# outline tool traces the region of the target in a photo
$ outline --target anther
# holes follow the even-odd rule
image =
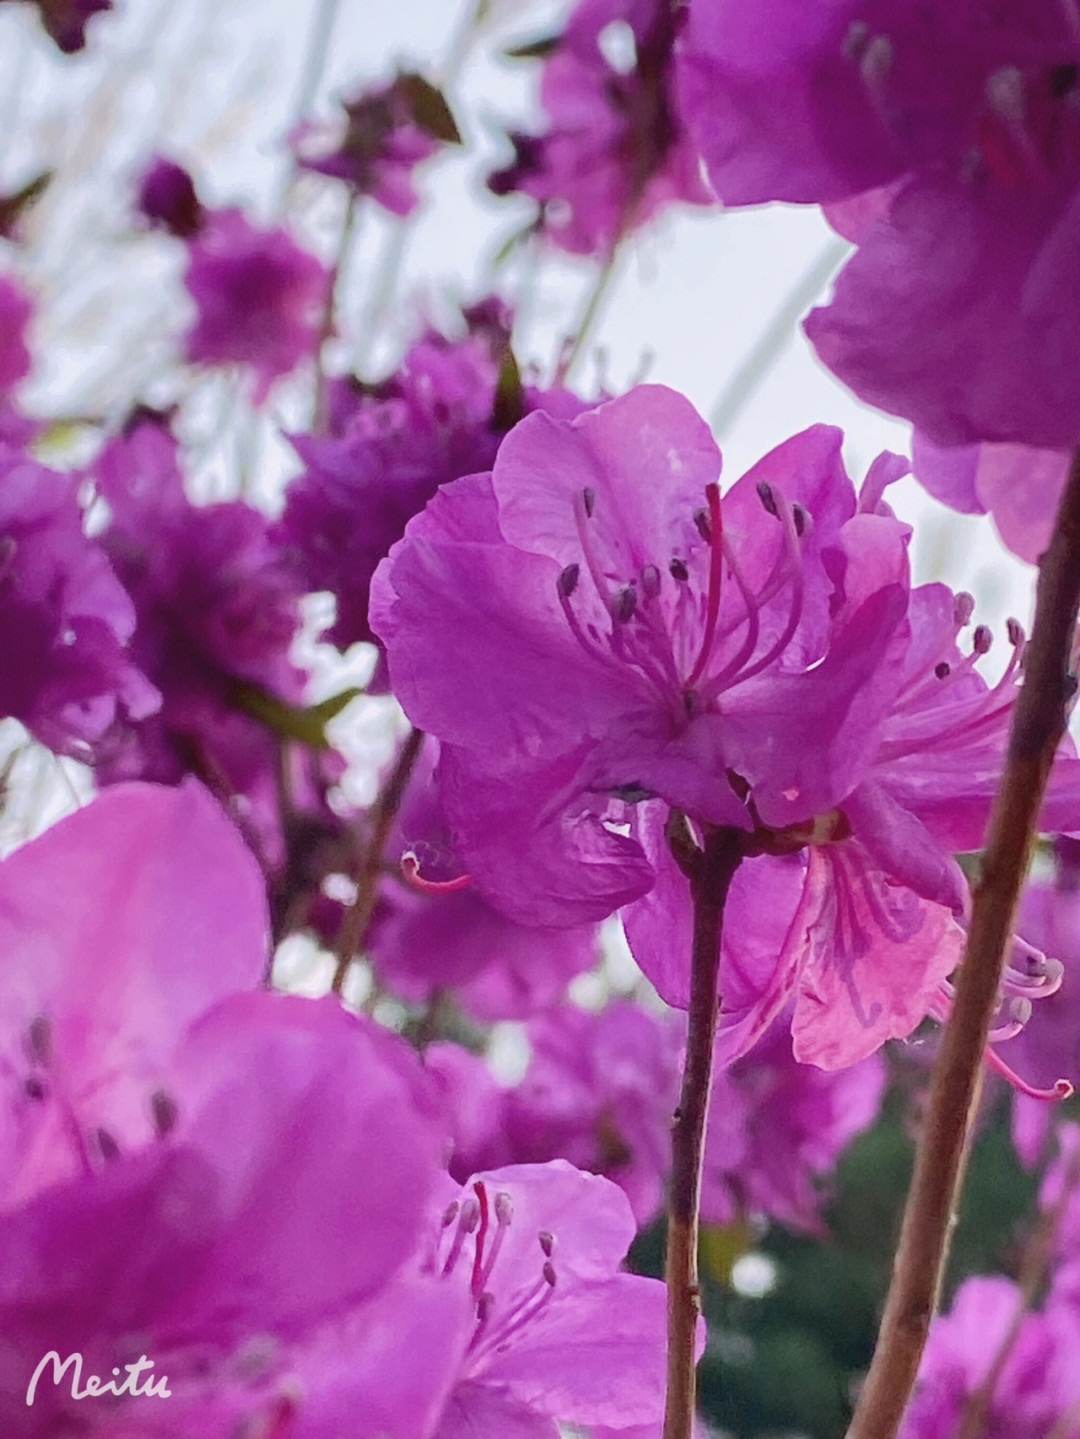
[[[688,581],[689,577],[689,571],[685,561],[677,557],[673,557],[669,563],[669,571],[672,576],[677,582],[684,583]]]
[[[694,511],[693,520],[699,534],[706,543],[711,543],[712,535],[709,512],[703,507]]]
[[[954,622],[961,627],[965,626],[970,620],[974,611],[975,605],[974,597],[969,592],[958,592],[954,598]]]
[[[651,564],[644,567],[641,573],[642,590],[647,598],[651,598],[659,593],[661,582],[660,572],[656,566]]]
[[[980,624],[973,633],[973,649],[976,654],[983,655],[987,653],[991,647],[992,641],[992,633],[988,626]]]
[[[158,1089],[151,1094],[150,1101],[152,1120],[155,1132],[159,1138],[169,1134],[175,1127],[178,1116],[178,1109],[175,1101],[166,1091]]]
[[[497,1223],[501,1225],[507,1225],[511,1222],[513,1215],[513,1203],[510,1195],[504,1191],[500,1191],[495,1194],[494,1205],[494,1211]]]
[[[23,1091],[26,1097],[34,1101],[42,1101],[45,1097],[45,1087],[41,1080],[36,1075],[31,1075],[25,1079],[23,1086]]]
[[[637,601],[637,591],[631,586],[622,586],[612,594],[609,604],[609,610],[612,620],[616,623],[626,623],[631,619],[636,609]]]
[[[1017,122],[1022,120],[1024,111],[1024,92],[1023,77],[1019,68],[1008,66],[999,69],[988,76],[985,83],[985,94],[988,103],[995,112],[1003,118]]]
[[[940,681],[945,679],[951,674],[951,665],[946,661],[941,661],[935,665],[934,674]]]
[[[550,1260],[545,1260],[542,1270],[543,1278],[550,1288],[554,1288],[556,1284],[556,1272],[554,1266]]]
[[[592,518],[595,511],[596,501],[596,493],[594,488],[586,486],[582,492],[582,497],[585,514],[587,518]]]
[[[445,1209],[440,1222],[440,1228],[444,1229],[450,1226],[456,1218],[459,1210],[459,1202],[455,1199],[450,1202]]]
[[[857,62],[865,49],[869,38],[869,26],[865,21],[855,20],[850,24],[841,44],[842,51],[849,60]]]
[[[774,517],[779,517],[778,506],[771,486],[766,481],[759,481],[756,487],[759,498],[766,511]]]
[[[1006,622],[1006,627],[1008,640],[1011,646],[1017,647],[1023,643],[1025,639],[1025,633],[1023,628],[1015,618],[1009,617]]]
[[[543,1252],[548,1259],[552,1256],[554,1247],[554,1239],[552,1234],[547,1231],[540,1231],[538,1235],[539,1244]]]
[[[563,598],[569,598],[574,592],[578,583],[580,572],[580,566],[576,563],[570,563],[560,573],[557,580],[558,593]]]
[[[52,1054],[52,1024],[46,1015],[40,1013],[31,1021],[27,1034],[27,1049],[32,1060],[44,1067],[49,1065]]]
[[[791,507],[793,523],[797,537],[802,538],[809,527],[810,521],[810,516],[807,510],[798,502],[793,502]]]

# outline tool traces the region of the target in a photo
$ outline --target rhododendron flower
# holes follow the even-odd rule
[[[370,89],[342,102],[343,116],[336,125],[303,121],[292,134],[291,142],[301,168],[341,180],[357,195],[369,197],[392,214],[404,218],[421,202],[411,179],[414,168],[437,153],[441,144],[461,142],[454,121],[440,93],[418,74],[402,74],[386,85]]]
[[[250,713],[245,696],[250,688],[294,705],[302,701],[306,676],[289,659],[290,646],[299,629],[303,587],[262,513],[239,500],[196,507],[185,496],[176,443],[162,417],[139,413],[125,432],[109,441],[90,468],[98,491],[109,503],[112,520],[101,541],[134,602],[137,620],[131,651],[162,691],[161,711],[139,725],[117,725],[99,749],[96,766],[103,783],[140,777],[169,783],[194,772],[218,791],[257,797],[264,787],[271,812],[275,741],[268,729]]]
[[[450,995],[466,1013],[483,1020],[524,1019],[559,999],[572,977],[592,967],[598,959],[598,935],[594,926],[554,929],[521,926],[491,906],[475,889],[409,893],[398,883],[385,884],[366,947],[377,975],[391,991],[409,1000],[425,1000],[435,993]],[[435,745],[432,740],[413,771],[386,853],[392,861],[410,854],[418,864],[423,882],[455,875],[455,851],[434,781]]]
[[[18,285],[5,276],[0,276],[0,396],[8,391],[30,371],[32,362],[26,339],[26,331],[33,312],[32,302]]]
[[[138,212],[152,226],[159,226],[178,238],[189,239],[198,233],[205,221],[206,214],[197,196],[193,180],[189,172],[177,163],[163,156],[156,156],[147,166],[140,177],[137,201]]]
[[[0,442],[0,630],[4,660],[0,683],[0,715],[16,717],[40,741],[56,751],[88,759],[91,749],[120,713],[139,721],[156,709],[160,696],[137,667],[127,645],[136,624],[131,600],[113,572],[99,544],[85,536],[76,478],[45,468],[15,448]]]
[[[558,1424],[605,1426],[619,1432],[661,1421],[664,1401],[665,1288],[659,1281],[620,1272],[619,1266],[635,1234],[635,1222],[623,1192],[603,1178],[582,1174],[558,1159],[548,1164],[513,1166],[472,1177],[459,1189],[448,1184],[436,1240],[423,1259],[433,1291],[448,1288],[469,1298],[462,1331],[465,1341],[457,1379],[434,1439],[459,1439],[476,1434],[521,1434],[523,1439],[555,1439]]]
[[[342,648],[358,641],[375,641],[367,618],[370,581],[377,565],[440,486],[463,475],[490,468],[501,437],[525,410],[544,408],[568,418],[584,407],[569,392],[521,390],[506,413],[500,378],[509,347],[510,316],[482,303],[468,311],[469,333],[455,342],[431,329],[411,347],[398,371],[377,386],[332,385],[330,395],[330,433],[291,437],[306,470],[288,485],[280,533],[296,553],[310,589],[332,591],[337,603],[336,619],[326,637]]]
[[[237,208],[209,212],[191,242],[185,284],[196,305],[199,316],[186,338],[186,356],[192,363],[210,365],[242,364],[252,368],[255,378],[253,402],[261,405],[277,380],[318,351],[330,274],[314,256],[299,247],[284,228],[256,229]]]
[[[899,1432],[902,1439],[943,1439],[955,1431],[969,1402],[984,1383],[1017,1315],[1025,1308],[1019,1285],[1000,1277],[970,1278],[959,1288],[951,1311],[933,1320],[914,1395]],[[1051,1301],[1043,1311],[1024,1313],[996,1381],[981,1432],[991,1439],[1042,1439],[1056,1431],[1065,1439],[1076,1432],[1074,1424],[1058,1430],[1056,1425],[1074,1412],[1077,1396],[1075,1357],[1080,1339],[1080,1314],[1070,1305]]]
[[[43,27],[62,52],[69,54],[82,50],[86,43],[86,25],[94,14],[112,10],[112,0],[33,0],[39,11]]]
[[[987,440],[1054,448],[1072,448],[1080,439],[1080,388],[1071,345],[1078,326],[1076,217],[1080,201],[1080,119],[1076,105],[1080,31],[1072,5],[912,6],[889,0],[834,0],[811,6],[784,0],[763,7],[743,0],[696,0],[691,7],[682,72],[682,102],[719,196],[730,205],[777,199],[824,203],[834,224],[860,246],[837,280],[832,304],[811,314],[806,329],[823,360],[864,399],[912,419],[935,443],[952,445]]]
[[[610,826],[626,820],[626,805],[653,794],[707,822],[753,828],[747,790],[766,783],[775,804],[808,813],[830,809],[858,771],[874,718],[891,693],[879,659],[904,612],[904,528],[888,517],[864,516],[843,542],[839,533],[855,510],[854,492],[839,462],[839,431],[810,430],[771,453],[720,501],[716,480],[721,459],[707,428],[685,400],[660,386],[643,386],[570,422],[530,415],[502,443],[491,475],[468,477],[442,489],[376,574],[372,589],[374,626],[386,645],[394,689],[412,720],[444,742],[440,765],[447,815],[478,888],[526,922],[566,924],[599,917],[646,890],[652,875],[637,846]],[[838,623],[829,618],[832,563],[847,567],[851,603]]]
[[[578,1167],[600,1173],[619,1185],[627,1196],[639,1226],[647,1225],[662,1208],[665,1181],[670,1165],[670,1124],[678,1093],[684,1024],[673,1015],[658,1016],[627,1000],[614,999],[594,1013],[564,1005],[534,1019],[526,1031],[532,1059],[522,1081],[505,1092],[503,1122],[505,1142],[516,1161],[541,1160],[563,1155]]]
[[[626,235],[675,202],[707,205],[713,200],[700,175],[698,161],[674,102],[672,52],[675,24],[665,0],[585,0],[572,13],[566,27],[545,59],[540,95],[551,124],[541,135],[512,133],[515,161],[488,177],[488,187],[498,195],[521,191],[539,204],[538,232],[550,243],[569,252],[604,257]]]
[[[821,1232],[822,1181],[849,1143],[876,1120],[887,1080],[884,1062],[877,1053],[843,1070],[828,1072],[794,1058],[789,1024],[781,1018],[746,1056],[716,1074],[710,1106],[702,1181],[701,1212],[703,1222],[727,1224],[748,1213],[762,1213],[791,1228]]]
[[[348,1412],[374,1416],[359,1434],[407,1439],[428,1431],[454,1375],[453,1324],[438,1292],[421,1305],[401,1264],[416,1240],[436,1176],[443,1126],[415,1059],[397,1038],[347,1014],[333,1000],[311,1001],[254,991],[265,961],[266,907],[260,873],[230,824],[202,789],[190,783],[177,790],[132,785],[105,795],[0,863],[8,980],[0,1013],[5,1161],[0,1189],[0,1420],[5,1434],[37,1439],[44,1427],[79,1423],[95,1436],[160,1433],[153,1398],[120,1394],[76,1407],[71,1386],[39,1380],[32,1408],[24,1396],[43,1354],[79,1355],[86,1370],[105,1378],[145,1354],[168,1380],[168,1432],[189,1439],[288,1420],[294,1436],[329,1436]],[[398,1371],[389,1372],[377,1337],[382,1305],[400,1309]],[[352,1324],[376,1336],[363,1361],[344,1367],[356,1334]],[[425,1357],[404,1382],[414,1344]]]

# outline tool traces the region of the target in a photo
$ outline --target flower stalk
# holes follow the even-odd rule
[[[963,1175],[971,1122],[978,1096],[982,1061],[1021,890],[1035,841],[1039,811],[1056,750],[1064,734],[1076,683],[1071,666],[1080,592],[1080,454],[1072,458],[1049,545],[1040,563],[1032,634],[1024,659],[1024,680],[1013,713],[1004,768],[987,831],[980,876],[974,886],[971,920],[957,981],[955,1004],[942,1040],[876,1350],[848,1434],[848,1439],[893,1439],[911,1394],[938,1297]]]
[[[697,1265],[698,1227],[703,1150],[711,1087],[714,1039],[719,1005],[718,956],[724,907],[730,883],[742,858],[745,836],[737,829],[708,827],[698,846],[683,815],[673,812],[668,824],[668,841],[677,863],[690,881],[694,915],[690,997],[686,1050],[680,1098],[672,1126],[672,1166],[668,1211],[666,1278],[668,1297],[668,1339],[664,1439],[691,1439],[695,1402],[695,1337],[700,1305]]]

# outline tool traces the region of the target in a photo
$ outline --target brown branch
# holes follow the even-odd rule
[[[666,1265],[668,1312],[667,1382],[663,1439],[691,1439],[696,1389],[694,1342],[700,1308],[697,1269],[698,1218],[704,1138],[710,1097],[714,1038],[719,1004],[718,959],[723,911],[729,886],[743,854],[743,833],[732,828],[707,829],[701,849],[694,845],[684,818],[673,813],[667,832],[674,856],[691,883],[694,917],[687,1041],[680,1099],[672,1127],[672,1170],[669,1195]]]
[[[350,964],[360,948],[376,904],[383,855],[392,825],[399,809],[406,785],[421,751],[425,736],[423,731],[412,727],[398,754],[397,759],[371,811],[372,828],[369,841],[362,851],[354,877],[356,882],[356,895],[342,922],[337,945],[337,963],[332,984],[333,993],[341,993]]]
[[[970,1125],[978,1093],[981,1065],[1019,897],[1032,850],[1040,808],[1053,758],[1066,727],[1068,707],[1076,686],[1069,669],[1080,596],[1080,451],[1072,457],[1050,544],[1041,561],[1031,639],[1025,654],[1023,683],[1014,709],[1004,770],[990,817],[980,876],[974,888],[970,927],[957,981],[955,1002],[938,1057],[877,1346],[847,1439],[893,1439],[912,1391],[938,1295],[962,1177]]]

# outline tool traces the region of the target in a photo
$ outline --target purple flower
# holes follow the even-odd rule
[[[0,396],[8,391],[31,370],[32,361],[26,338],[26,331],[33,312],[32,302],[19,286],[5,276],[0,276]]]
[[[706,0],[691,6],[682,73],[683,103],[719,195],[728,205],[782,199],[834,205],[830,218],[860,247],[836,282],[832,304],[812,313],[805,326],[822,359],[864,399],[912,419],[936,444],[957,445],[985,440],[1066,449],[1080,441],[1080,390],[1070,344],[1078,324],[1076,215],[1080,202],[1080,121],[1076,106],[1080,32],[1072,6],[1009,3],[988,8],[835,0],[809,7],[787,0],[762,6],[737,0]]]
[[[160,696],[137,667],[128,645],[136,622],[131,601],[114,574],[99,544],[85,536],[76,477],[49,470],[14,448],[0,442],[0,624],[4,661],[0,692],[0,714],[16,717],[43,743],[56,751],[85,757],[120,713],[141,720],[156,708]]]
[[[90,18],[97,13],[112,10],[112,0],[33,0],[39,11],[43,27],[62,52],[69,54],[82,50],[86,43],[86,26]]]
[[[977,626],[968,655],[958,648],[958,635],[971,619],[972,600],[933,583],[911,592],[905,619],[875,656],[877,673],[867,678],[857,749],[838,731],[846,752],[831,772],[851,788],[805,810],[803,792],[744,765],[758,818],[773,834],[758,836],[764,855],[743,862],[729,895],[721,954],[720,1050],[725,1063],[743,1054],[792,998],[796,1058],[833,1069],[872,1054],[886,1038],[907,1036],[929,1012],[943,1018],[952,1000],[948,977],[959,957],[969,892],[953,853],[978,850],[1000,770],[1023,649],[1023,631],[1010,622],[1011,660],[997,685],[990,687],[976,669],[992,640],[988,630]],[[657,884],[623,916],[634,955],[667,1001],[684,1008],[689,996],[690,888],[668,855],[660,806],[640,809],[635,832],[657,870]],[[1061,967],[1018,940],[1003,983],[1003,1005],[993,1032],[999,1040],[1013,1035],[1030,1011],[1030,1000],[1046,996],[1060,982]],[[1067,745],[1055,768],[1041,820],[1045,828],[1065,828],[1076,821],[1078,766]],[[867,482],[860,504],[867,507],[847,526],[848,542],[884,537],[875,486]],[[836,623],[860,596],[844,573],[834,596]]]
[[[886,1066],[878,1054],[840,1071],[828,1072],[794,1059],[789,1025],[781,1020],[739,1061],[716,1075],[710,1107],[702,1185],[701,1214],[705,1222],[727,1224],[748,1212],[760,1212],[792,1228],[824,1232],[818,1213],[822,1202],[820,1182],[852,1139],[875,1121],[886,1083]]]
[[[5,951],[13,965],[0,1015],[5,1161],[0,1192],[0,1424],[16,1439],[79,1420],[93,1436],[150,1436],[161,1421],[148,1396],[105,1397],[75,1405],[69,1385],[40,1381],[30,1409],[24,1395],[43,1354],[81,1355],[85,1370],[105,1378],[146,1355],[169,1383],[169,1434],[226,1438],[245,1426],[317,1439],[340,1433],[345,1414],[361,1414],[363,1439],[427,1435],[457,1368],[452,1304],[433,1292],[422,1307],[406,1262],[417,1239],[437,1174],[442,1125],[415,1059],[397,1038],[347,1014],[337,1004],[251,991],[265,963],[266,912],[260,875],[233,828],[197,785],[175,790],[133,785],[100,798],[0,864]],[[394,1365],[379,1326],[388,1307],[396,1316]],[[368,1331],[372,1345],[357,1359],[356,1334]]]
[[[140,214],[152,226],[162,228],[180,239],[192,239],[204,225],[205,213],[197,196],[193,180],[189,172],[177,163],[162,156],[156,156],[147,166],[140,177],[137,204]]]
[[[544,62],[540,96],[551,125],[542,135],[512,134],[515,161],[490,176],[487,185],[498,196],[517,191],[531,196],[539,205],[537,228],[546,241],[568,252],[603,257],[626,235],[675,202],[710,204],[714,200],[700,175],[696,153],[684,129],[673,95],[672,54],[675,26],[664,0],[583,0]]]
[[[971,1278],[959,1288],[951,1311],[933,1321],[915,1392],[900,1431],[902,1439],[946,1439],[954,1433],[967,1404],[984,1382],[1017,1314],[1022,1313],[1026,1303],[1017,1285],[1003,1277]],[[1075,1356],[1080,1337],[1080,1317],[1071,1305],[1050,1302],[1044,1311],[1024,1314],[994,1387],[993,1395],[981,1433],[988,1439],[1044,1439],[1065,1415],[1074,1413],[1077,1396]],[[1074,1433],[1072,1426],[1061,1434]]]
[[[255,374],[254,403],[262,404],[276,380],[290,373],[319,347],[329,273],[315,257],[298,246],[284,228],[261,230],[252,226],[239,209],[208,211],[197,234],[189,242],[189,260],[184,282],[197,307],[198,318],[186,337],[186,354],[189,362],[211,365],[239,364],[250,366]]]
[[[549,1164],[514,1166],[476,1176],[449,1195],[435,1242],[425,1257],[432,1289],[449,1288],[466,1297],[461,1368],[433,1439],[462,1439],[473,1434],[519,1434],[525,1439],[555,1439],[556,1423],[623,1430],[658,1423],[663,1413],[665,1290],[660,1282],[618,1271],[636,1229],[623,1192],[603,1178],[582,1174],[560,1160]]]
[[[370,937],[370,958],[381,981],[397,994],[411,1000],[425,1000],[436,992],[450,994],[467,1013],[482,1020],[523,1019],[558,999],[574,976],[592,967],[598,958],[598,936],[594,926],[552,929],[521,926],[492,907],[472,888],[454,892],[409,894],[397,883],[385,885]],[[426,753],[414,769],[386,854],[391,860],[414,855],[422,877],[437,881],[460,872],[434,776],[437,747],[429,740]]]
[[[284,540],[296,551],[311,590],[331,590],[337,601],[337,618],[327,637],[342,648],[358,641],[374,641],[368,618],[368,592],[376,566],[440,486],[463,475],[490,468],[503,433],[521,416],[516,406],[575,414],[582,405],[566,392],[521,391],[504,414],[506,395],[500,391],[500,375],[509,347],[509,317],[478,306],[468,313],[469,333],[456,342],[430,330],[409,351],[399,371],[373,388],[340,382],[331,390],[331,433],[293,436],[292,440],[306,470],[289,484],[281,523]]]
[[[605,1175],[625,1192],[639,1227],[651,1222],[663,1205],[664,1183],[670,1164],[670,1125],[679,1085],[683,1025],[671,1016],[655,1016],[628,1000],[613,1000],[595,1014],[565,1005],[533,1020],[526,1033],[533,1055],[523,1079],[505,1094],[505,1140],[515,1160],[536,1161],[562,1157],[581,1168]]]
[[[566,924],[598,918],[645,891],[652,875],[637,845],[611,827],[627,819],[626,804],[654,794],[705,822],[753,827],[747,792],[760,784],[778,804],[805,814],[830,809],[862,767],[872,722],[890,691],[879,660],[903,614],[906,529],[886,517],[862,516],[846,542],[839,533],[855,514],[854,491],[839,461],[839,431],[812,429],[771,453],[720,501],[716,480],[721,458],[706,427],[685,400],[661,387],[645,386],[568,422],[530,415],[502,443],[491,476],[472,476],[443,488],[378,571],[372,589],[374,626],[386,644],[395,692],[415,723],[441,738],[444,803],[466,864],[482,892],[526,922]],[[838,622],[830,618],[832,548],[852,598]]]
[[[240,500],[195,507],[185,496],[176,442],[160,416],[139,414],[127,431],[109,441],[91,467],[98,492],[108,501],[113,517],[101,541],[134,601],[137,622],[131,651],[162,692],[161,711],[142,723],[115,726],[96,756],[101,782],[140,777],[173,784],[185,773],[196,773],[222,796],[246,795],[251,803],[265,793],[267,813],[276,829],[277,799],[272,800],[275,739],[252,713],[251,694],[265,694],[290,705],[302,702],[305,676],[288,657],[300,624],[301,582],[275,540],[270,522],[258,511]]]
[[[421,202],[412,182],[412,169],[438,152],[441,143],[457,143],[461,140],[444,100],[436,89],[416,74],[402,74],[388,84],[367,90],[342,103],[343,115],[337,124],[301,123],[290,139],[301,168],[341,180],[358,196],[366,195],[394,215],[404,218]]]

